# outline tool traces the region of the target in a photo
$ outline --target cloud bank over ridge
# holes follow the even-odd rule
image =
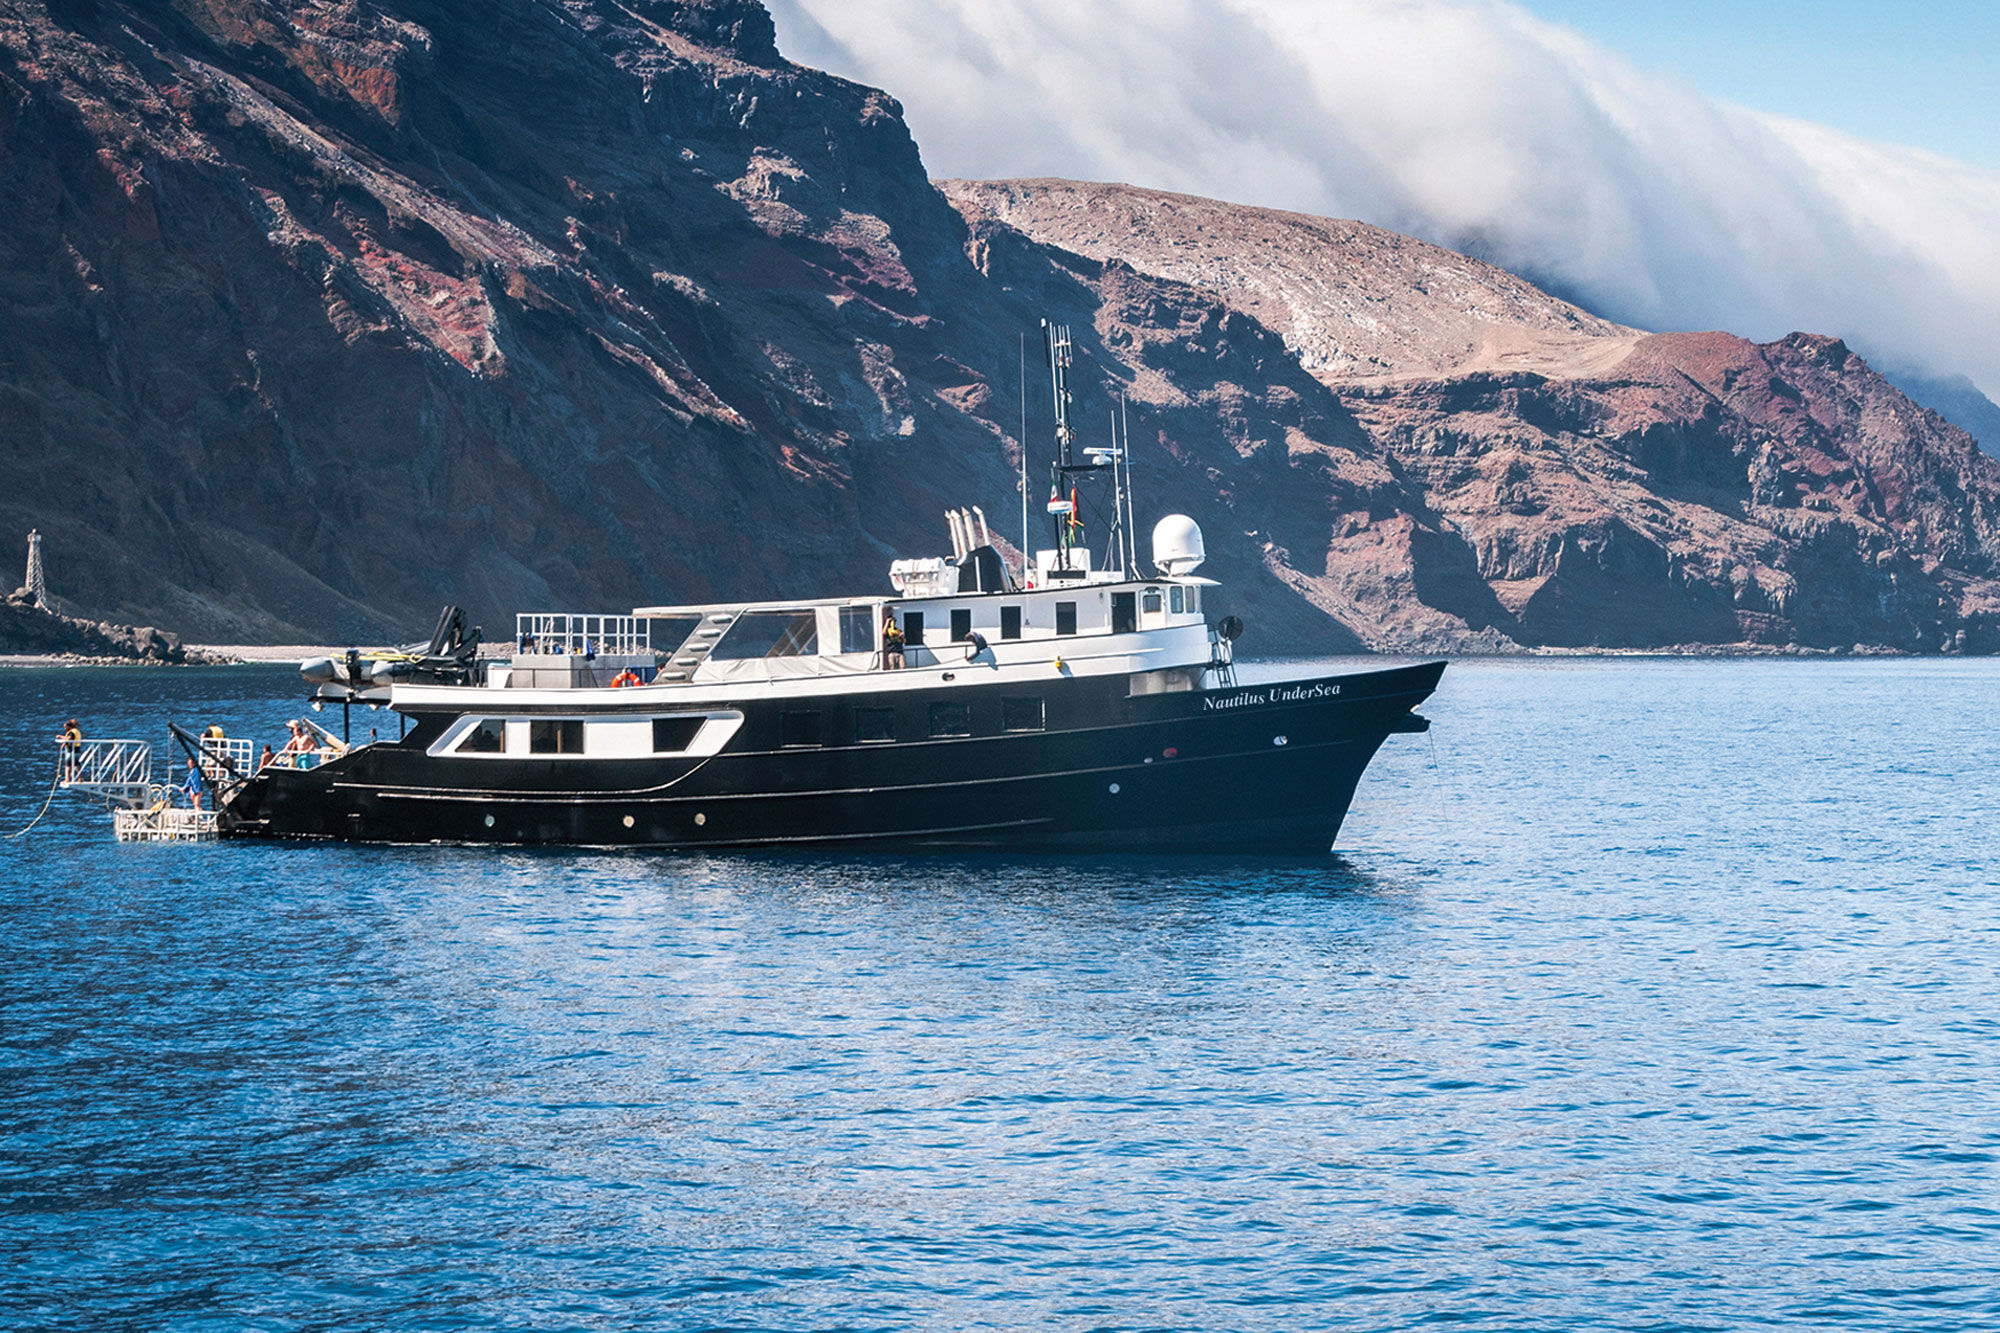
[[[1534,278],[1614,319],[1656,329],[1718,327],[1766,340],[1796,329],[1841,335],[1885,369],[1970,375],[1989,396],[2000,397],[2000,173],[1721,103],[1501,0],[771,0],[789,57],[884,87],[900,98],[934,175],[984,177],[1051,175],[1117,181],[1372,222],[1474,253]]]

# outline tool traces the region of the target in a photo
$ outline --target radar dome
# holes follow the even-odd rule
[[[1174,514],[1161,519],[1155,526],[1152,539],[1153,564],[1162,575],[1172,577],[1189,575],[1204,562],[1205,552],[1201,531],[1193,519],[1184,515]]]

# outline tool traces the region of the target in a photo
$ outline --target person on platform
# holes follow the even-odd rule
[[[187,772],[183,785],[188,795],[191,808],[197,811],[202,809],[203,795],[207,784],[194,759],[190,757],[187,762]]]
[[[261,770],[270,766],[274,763],[276,757],[270,744],[266,743],[263,748],[258,764],[258,769]]]
[[[67,721],[59,737],[61,771],[65,779],[74,777],[80,767],[83,737],[77,718],[71,717]]]
[[[883,670],[903,669],[905,665],[905,637],[895,620],[893,612],[885,610],[881,633],[883,662]]]

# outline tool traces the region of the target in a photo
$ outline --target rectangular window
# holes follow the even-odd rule
[[[1056,603],[1056,634],[1061,635],[1075,635],[1077,619],[1076,612],[1077,604],[1073,601]]]
[[[688,749],[705,720],[702,716],[679,716],[654,718],[652,724],[654,754],[680,753]]]
[[[1045,717],[1044,702],[1042,698],[1003,697],[1002,704],[1003,729],[1010,732],[1029,731],[1040,731],[1045,729]]]
[[[584,727],[582,720],[536,721],[530,722],[530,753],[535,754],[579,755],[583,752]]]
[[[1161,613],[1163,605],[1161,590],[1157,587],[1150,587],[1144,590],[1142,608],[1145,613],[1151,615]]]
[[[924,612],[910,611],[903,614],[903,629],[907,646],[918,646],[924,642]]]
[[[1188,587],[1186,591],[1186,610],[1190,613],[1199,613],[1201,609],[1200,587]]]
[[[505,751],[505,724],[503,719],[487,718],[480,721],[478,725],[466,734],[455,747],[454,752],[464,754],[499,754]]]
[[[1111,629],[1114,634],[1129,633],[1137,629],[1136,602],[1134,594],[1130,592],[1119,592],[1111,595]]]
[[[787,746],[817,746],[821,744],[821,715],[817,712],[787,712],[782,715],[782,745]]]
[[[1170,589],[1170,595],[1169,599],[1170,611],[1174,614],[1181,614],[1184,610],[1183,589],[1177,585]]]
[[[870,607],[846,607],[839,610],[840,653],[872,653],[875,649],[875,620]]]
[[[970,639],[972,631],[972,611],[968,608],[953,608],[950,613],[951,621],[951,641],[956,642],[963,642]]]
[[[929,708],[929,733],[932,737],[969,736],[971,732],[969,706],[962,703],[932,703]]]
[[[1003,640],[1020,639],[1022,635],[1022,607],[1014,605],[1001,607],[1000,616],[1001,636]]]
[[[730,626],[710,655],[714,660],[738,660],[811,655],[817,653],[817,614],[810,610],[798,612],[756,612],[743,614]]]
[[[856,741],[861,742],[889,742],[895,740],[894,710],[890,708],[856,708],[855,713]]]

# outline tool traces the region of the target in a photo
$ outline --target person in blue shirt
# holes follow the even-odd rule
[[[202,807],[202,799],[207,784],[194,760],[191,757],[188,761],[188,769],[184,783],[192,809],[199,811]]]

